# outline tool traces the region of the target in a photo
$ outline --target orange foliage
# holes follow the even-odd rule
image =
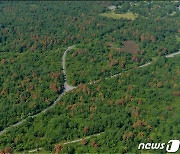
[[[4,154],[4,151],[0,149],[0,154]]]
[[[95,111],[96,110],[96,106],[95,105],[91,105],[90,110],[91,111]]]
[[[118,60],[111,60],[109,63],[109,67],[112,68],[112,66],[114,66],[118,64]]]
[[[98,146],[98,144],[94,141],[92,141],[92,146],[95,148],[99,147]]]
[[[91,94],[91,92],[89,88],[88,89],[87,85],[80,83],[79,88],[82,92],[89,94],[87,95]]]
[[[157,85],[158,88],[160,88],[164,85],[160,82],[158,82]]]
[[[142,127],[144,124],[145,123],[141,120],[136,121],[138,122],[134,122],[132,127],[134,128],[134,129],[138,127]]]
[[[7,63],[7,60],[6,59],[2,59],[1,61],[1,65],[2,63],[3,65]]]
[[[84,145],[86,145],[88,143],[87,140],[84,139],[80,142]]]
[[[134,135],[132,131],[130,132],[129,132],[128,136],[129,138],[133,138]]]
[[[144,131],[143,133],[142,131],[138,133],[138,137],[140,138],[143,138],[144,136]]]
[[[7,89],[5,88],[3,88],[0,94],[3,95],[7,93]]]
[[[126,99],[122,98],[116,102],[116,105],[124,105],[125,104],[125,100]]]
[[[142,99],[139,99],[138,102],[139,105],[143,103]]]
[[[173,91],[172,94],[173,96],[178,97],[180,96],[180,91]]]
[[[138,62],[139,62],[140,59],[136,56],[138,55],[133,55],[132,60]]]
[[[50,85],[50,89],[51,89],[55,92],[57,92],[57,88],[55,83],[51,83]]]
[[[58,72],[51,72],[50,75],[50,77],[54,79],[58,79],[60,75],[60,73]]]
[[[155,43],[156,40],[154,36],[149,34],[149,33],[145,34],[142,34],[140,37],[141,41],[143,42],[149,40],[154,43]]]
[[[128,40],[129,41],[124,41],[123,43],[124,45],[123,50],[127,52],[134,53],[138,53],[139,51],[139,47],[134,41]]]
[[[4,152],[6,154],[12,154],[12,151],[10,147],[5,147]]]
[[[89,128],[85,126],[83,130],[84,133],[87,133],[89,130]]]
[[[125,132],[122,137],[123,139],[124,142],[127,138],[127,136]]]
[[[61,151],[63,147],[59,144],[56,144],[55,147],[55,154],[60,154],[60,150]]]

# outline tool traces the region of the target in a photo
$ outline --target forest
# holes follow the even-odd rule
[[[178,114],[180,110],[180,55],[170,58],[165,58],[168,54],[177,52],[180,48],[180,2],[176,1],[83,1],[25,1],[21,2],[15,1],[0,1],[0,149],[0,153],[21,153],[34,150],[41,153],[135,153],[146,152],[137,150],[139,142],[166,142],[172,139],[180,139],[180,118]],[[63,75],[62,58],[65,51],[72,45],[76,46],[67,52],[65,61],[67,80],[68,85],[76,86],[74,90],[64,93],[65,76]],[[63,95],[55,106],[43,113],[49,107],[53,104],[63,92]],[[21,125],[11,128],[12,125],[22,121]],[[147,63],[151,64],[145,67],[139,67]],[[79,142],[70,143],[81,138]],[[165,153],[165,149],[157,152]],[[40,113],[37,117],[32,116]],[[7,131],[1,134],[8,127]]]
[[[69,1],[63,2],[52,2],[44,1],[32,2],[29,1],[25,2],[0,2],[0,17],[1,21],[0,26],[0,51],[14,51],[22,52],[27,50],[32,51],[40,50],[44,51],[50,49],[58,48],[60,43],[64,46],[81,43],[88,43],[95,39],[104,40],[110,43],[114,42],[115,44],[120,45],[122,41],[131,40],[138,42],[143,49],[151,55],[164,54],[167,52],[172,52],[177,48],[177,44],[174,44],[176,39],[174,35],[179,36],[179,18],[178,19],[180,13],[178,7],[180,2],[173,2],[164,1],[163,3],[158,1],[150,2],[113,2],[109,1],[103,2],[84,1],[78,2]],[[108,7],[112,5],[120,6],[115,11],[115,13],[121,13],[132,12],[139,15],[133,22],[125,19],[114,19],[103,17],[99,14],[106,13],[109,11]]]
[[[22,125],[14,129],[9,131],[0,138],[1,147],[6,146],[12,147],[16,152],[21,151],[38,148],[42,148],[46,151],[54,151],[54,147],[58,145],[63,153],[83,153],[106,152],[117,152],[121,153],[128,152],[138,152],[137,145],[142,142],[165,142],[169,140],[169,138],[178,139],[180,134],[179,130],[180,126],[178,120],[180,117],[178,113],[180,110],[179,101],[180,103],[180,89],[179,85],[180,79],[179,57],[169,59],[161,58],[148,67],[134,69],[120,75],[120,76],[101,81],[93,85],[85,84],[80,84],[78,88],[67,94],[60,100],[56,107],[41,115],[36,118],[30,118]],[[88,140],[84,140],[76,144],[63,145],[64,142],[74,140],[83,137],[104,132],[104,133],[98,136]]]
[[[59,49],[53,52],[47,51],[42,53],[38,51],[34,53],[30,52],[16,53],[10,52],[4,53],[0,53],[0,110],[1,108],[0,117],[1,117],[0,124],[0,130],[2,130],[8,126],[21,120],[28,116],[33,115],[39,112],[54,102],[58,95],[63,89],[64,79],[61,70],[61,60],[62,54],[64,50],[63,49]]]
[[[67,57],[67,77],[72,85],[77,85],[81,83],[85,83],[115,74],[138,66],[148,62],[157,57],[165,55],[179,50],[180,46],[179,42],[177,40],[180,31],[179,27],[180,21],[177,14],[172,15],[172,6],[176,11],[176,5],[169,6],[165,1],[160,7],[161,2],[154,2],[151,4],[144,2],[135,4],[126,2],[122,4],[121,8],[116,9],[114,12],[121,13],[125,13],[125,8],[129,5],[129,10],[135,14],[139,14],[135,21],[131,21],[124,19],[116,19],[104,18],[99,15],[97,19],[101,22],[96,24],[102,28],[103,33],[97,38],[89,42],[84,42],[77,45],[75,51],[70,51]],[[148,18],[144,12],[149,12]],[[162,12],[158,10],[161,6]],[[162,18],[160,15],[160,13],[164,15]],[[164,11],[168,12],[166,16]],[[117,2],[117,7],[120,2]],[[83,76],[79,76],[80,73]]]

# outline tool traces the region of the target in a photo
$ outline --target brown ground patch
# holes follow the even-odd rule
[[[124,41],[123,44],[124,45],[122,49],[123,50],[127,52],[134,53],[138,54],[137,53],[139,52],[139,47],[134,41],[128,40],[129,41]]]

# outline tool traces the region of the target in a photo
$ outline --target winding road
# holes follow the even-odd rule
[[[64,53],[62,59],[63,72],[64,76],[64,86],[65,90],[63,91],[67,92],[74,89],[75,88],[77,87],[70,86],[67,82],[66,72],[65,61],[67,53],[67,52],[75,47],[75,45],[73,46],[68,47],[68,48]]]
[[[61,98],[65,93],[70,91],[76,88],[78,88],[72,86],[67,83],[66,70],[65,63],[67,52],[75,47],[75,45],[68,47],[65,51],[62,58],[62,64],[64,79],[64,89],[57,99],[53,102],[53,104],[40,112],[34,115],[28,117],[32,117],[32,118],[36,117],[42,113],[43,113],[50,109],[54,107]],[[1,132],[0,130],[0,135],[1,135],[7,131],[8,130],[12,128],[20,125],[28,119],[26,118],[22,120],[12,125],[11,125],[3,130]],[[179,54],[180,54],[180,49],[179,51],[171,54],[165,55],[166,58],[171,58]],[[109,77],[104,78],[107,79],[115,77],[121,75],[121,73],[116,73],[118,74],[115,74]],[[140,66],[138,67],[140,68],[145,67],[151,64],[153,62],[149,62]],[[68,143],[66,144],[80,141],[83,139],[78,139],[78,140],[67,142]],[[97,81],[93,81],[87,84],[95,84],[98,80]],[[128,70],[124,72],[130,71]],[[98,135],[97,133],[96,135]]]
[[[64,90],[62,92],[54,102],[50,106],[38,113],[34,115],[30,116],[27,116],[33,118],[34,118],[50,109],[54,107],[61,98],[65,93],[74,89],[75,88],[77,87],[70,86],[67,82],[66,73],[65,61],[66,57],[68,51],[74,48],[76,46],[71,46],[69,47],[68,47],[66,51],[64,53],[62,59],[62,64],[64,79]],[[1,131],[0,130],[0,135],[1,135],[11,128],[21,125],[22,123],[26,121],[27,118],[26,118],[22,120],[14,124],[13,124]]]

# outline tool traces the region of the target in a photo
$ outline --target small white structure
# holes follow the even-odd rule
[[[114,5],[112,5],[108,7],[110,10],[115,10],[116,8],[116,6]]]

